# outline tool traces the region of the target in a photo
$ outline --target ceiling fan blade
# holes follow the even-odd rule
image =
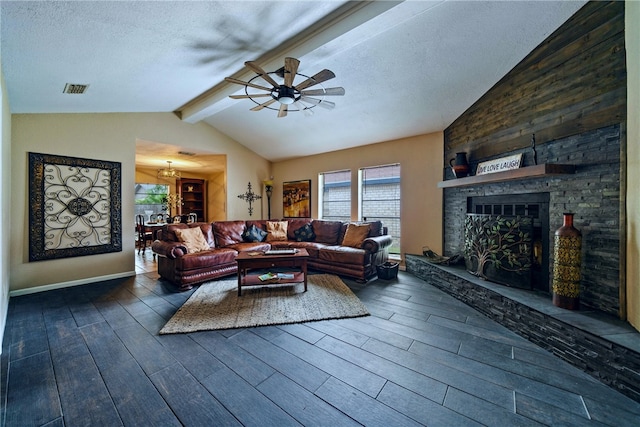
[[[273,99],[272,99],[265,102],[250,109],[252,111],[258,111],[270,105],[277,100]]]
[[[254,62],[250,61],[245,62],[245,64],[248,68],[249,68],[270,84],[275,88],[279,86],[263,69]]]
[[[278,114],[278,118],[285,117],[287,116],[287,112],[288,108],[287,104],[281,104]]]
[[[302,102],[297,101],[292,105],[295,105],[299,110],[303,112],[305,116],[312,116],[314,113],[311,108],[307,108]]]
[[[284,78],[284,84],[288,87],[292,87],[294,79],[297,73],[300,61],[298,59],[290,57],[285,57],[285,63],[284,67],[285,71]]]
[[[294,87],[299,91],[300,91],[306,88],[314,85],[331,79],[337,76],[330,70],[324,69],[308,79],[302,82]]]
[[[265,90],[271,92],[273,88],[269,88],[251,83],[249,82],[245,82],[241,80],[230,77],[225,77],[225,81],[241,85],[252,87],[258,89]]]
[[[304,102],[308,102],[327,109],[332,109],[334,108],[336,104],[332,102],[315,98],[311,98],[307,96],[301,96],[300,100]]]
[[[302,95],[317,96],[323,96],[321,95],[330,96],[341,96],[345,95],[345,89],[341,87],[332,87],[334,88],[318,89],[307,90],[301,92]]]
[[[258,94],[238,95],[230,95],[229,97],[233,99],[248,99],[262,97],[268,97],[273,96],[269,93],[267,94]]]

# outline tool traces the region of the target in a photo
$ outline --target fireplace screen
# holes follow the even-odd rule
[[[473,274],[488,280],[513,287],[531,289],[532,285],[533,221],[531,217],[525,216],[510,216],[479,214],[467,214],[465,222],[464,245],[464,253],[467,270]]]

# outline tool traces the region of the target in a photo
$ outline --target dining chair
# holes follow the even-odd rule
[[[153,232],[147,229],[145,225],[145,220],[143,215],[136,215],[136,224],[137,240],[138,254],[142,250],[143,254],[146,249],[147,243],[153,241]]]

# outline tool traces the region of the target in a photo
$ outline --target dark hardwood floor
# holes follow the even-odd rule
[[[2,423],[7,426],[166,426],[175,425],[208,426],[233,425],[258,426],[316,425],[323,426],[469,426],[604,425],[617,426],[640,426],[640,405],[486,318],[460,302],[402,271],[397,280],[375,280],[363,285],[344,279],[372,313],[370,317],[178,335],[158,335],[158,331],[192,293],[177,293],[172,286],[159,280],[150,250],[136,256],[137,277],[11,298],[1,361]]]

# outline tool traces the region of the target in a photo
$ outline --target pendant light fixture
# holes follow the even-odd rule
[[[173,178],[180,178],[181,176],[181,172],[171,167],[171,161],[167,161],[168,165],[168,168],[166,168],[158,169],[157,173],[157,177],[166,179]]]

